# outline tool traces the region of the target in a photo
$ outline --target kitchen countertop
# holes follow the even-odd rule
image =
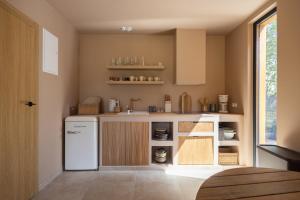
[[[212,115],[227,116],[243,116],[243,114],[233,113],[195,113],[184,113],[186,114],[171,112],[172,113],[168,113],[160,112],[162,113],[157,112],[155,113],[151,113],[143,115],[139,114],[140,115],[131,114],[133,115],[119,115],[116,113],[104,113],[99,115],[99,117],[137,117],[141,116],[145,117],[146,116],[152,117],[165,116],[176,116],[180,117],[187,116],[195,116],[199,115],[206,116]]]
[[[98,115],[100,119],[105,120],[113,121],[120,120],[130,121],[131,120],[137,121],[152,120],[189,120],[196,121],[200,118],[204,118],[219,117],[219,121],[222,122],[238,122],[242,123],[243,121],[243,114],[225,113],[192,113],[182,114],[173,112],[171,113],[159,113],[139,114],[135,115],[135,114],[130,115],[123,114],[125,115],[119,115],[116,113],[106,113]]]

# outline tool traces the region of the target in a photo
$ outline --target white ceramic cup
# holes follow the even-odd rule
[[[160,77],[156,76],[154,77],[154,81],[160,81]]]
[[[139,76],[139,81],[145,81],[146,77],[144,76]]]
[[[131,76],[129,77],[130,81],[135,81],[135,76]]]
[[[153,81],[153,77],[149,76],[147,79],[147,81]]]

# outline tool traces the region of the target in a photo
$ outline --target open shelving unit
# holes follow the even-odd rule
[[[173,147],[171,146],[152,146],[151,149],[151,163],[154,164],[173,164]],[[155,160],[155,152],[157,149],[161,149],[162,147],[165,151],[166,149],[167,155],[166,162],[161,163],[156,161]]]
[[[112,85],[163,85],[164,83],[164,81],[113,81],[109,80],[111,81],[106,81],[107,84]]]
[[[164,70],[165,68],[165,66],[160,63],[156,65],[138,65],[140,64],[134,65],[129,65],[131,64],[125,65],[110,65],[106,67],[109,70],[128,70],[126,71],[135,70]],[[124,81],[123,80],[117,81],[110,80],[105,82],[109,85],[163,85],[164,83],[164,81]]]
[[[239,131],[237,122],[233,122],[235,121],[230,122],[226,121],[228,122],[221,122],[219,123],[219,127],[225,127],[230,128],[236,131],[235,137],[229,140],[225,139],[220,135],[219,136],[219,163],[222,165],[238,165],[239,163],[239,145],[240,147],[239,135],[240,129]]]
[[[116,65],[114,66],[107,66],[107,69],[112,70],[162,70],[166,68],[162,65],[144,65],[146,66],[140,65]]]
[[[173,122],[152,122],[152,132],[151,130],[152,134],[152,140],[155,140],[160,142],[161,141],[173,141]],[[167,130],[168,136],[167,140],[160,140],[155,138],[155,130],[158,128],[163,128]]]
[[[174,139],[173,126],[174,126],[173,122],[167,121],[155,121],[151,122],[151,163],[154,164],[158,165],[173,164],[173,157]],[[167,153],[167,157],[166,162],[160,163],[156,161],[155,160],[155,152],[157,149],[161,149],[161,148],[165,149]],[[155,137],[155,130],[158,129],[166,129],[167,133],[168,133],[168,137],[166,140],[162,140]]]

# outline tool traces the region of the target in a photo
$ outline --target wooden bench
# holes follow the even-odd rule
[[[254,200],[300,200],[300,172],[278,170],[266,168],[256,168],[250,167],[248,168],[239,168],[227,170],[216,174],[206,180],[201,186],[197,194],[196,200],[229,200],[233,199]]]

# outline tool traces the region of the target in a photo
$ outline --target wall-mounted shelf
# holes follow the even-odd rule
[[[165,67],[161,65],[156,65],[158,66],[152,65],[147,66],[137,65],[117,65],[115,66],[108,66],[107,69],[114,70],[161,70],[165,69]]]
[[[160,85],[164,84],[164,81],[106,81],[107,84],[112,85]]]

